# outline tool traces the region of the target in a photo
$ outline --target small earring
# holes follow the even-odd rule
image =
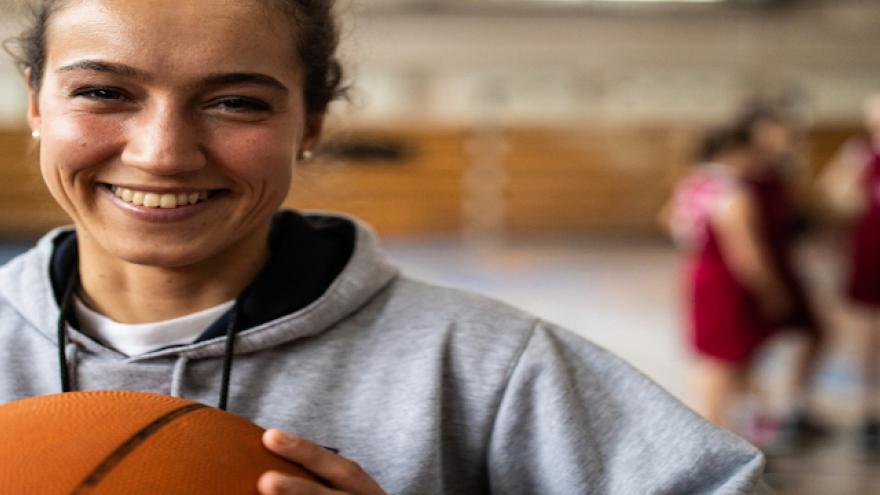
[[[38,140],[41,138],[41,134],[40,131],[36,130],[35,130],[33,131],[32,131],[31,135],[33,139]]]
[[[303,150],[301,153],[301,159],[306,161],[312,159],[314,155],[312,151],[310,150]]]

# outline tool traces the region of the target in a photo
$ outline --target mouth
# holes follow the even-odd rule
[[[99,185],[105,188],[121,200],[135,206],[159,209],[174,209],[199,204],[224,193],[223,189],[211,190],[199,190],[168,192],[162,192],[141,190],[103,183]]]

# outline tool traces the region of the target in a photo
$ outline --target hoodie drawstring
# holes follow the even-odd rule
[[[74,389],[77,387],[77,382],[75,370],[77,369],[79,352],[78,346],[72,342],[66,344],[66,356],[69,378],[70,387]]]
[[[238,299],[230,311],[227,323],[226,336],[226,342],[224,355],[220,397],[218,404],[218,408],[222,410],[227,410],[227,401],[231,375],[231,371],[234,354],[235,336],[239,303]]]
[[[78,270],[74,268],[64,292],[61,303],[59,318],[57,324],[57,341],[61,384],[62,392],[70,392],[72,389],[70,380],[67,356],[66,357],[67,337],[66,326],[68,319],[68,315],[72,305],[74,291],[79,284],[78,279],[79,279]]]
[[[61,387],[63,393],[72,391],[69,365],[76,365],[76,344],[71,343],[72,350],[68,350],[67,333],[66,328],[72,306],[74,293],[79,284],[79,278],[78,267],[74,266],[62,298],[57,326],[57,340]],[[227,410],[229,390],[234,352],[236,326],[239,307],[239,300],[236,301],[229,313],[226,330],[226,342],[223,361],[220,396],[217,407],[222,410]],[[175,365],[172,376],[171,391],[171,396],[178,396],[180,392],[182,379],[188,359],[181,356]],[[67,356],[69,351],[71,358]]]
[[[188,358],[180,355],[174,366],[172,374],[172,378],[170,390],[170,396],[181,398],[181,389],[186,366],[188,363]]]

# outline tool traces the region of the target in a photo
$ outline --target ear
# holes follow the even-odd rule
[[[312,150],[317,144],[322,134],[325,118],[325,114],[321,113],[307,117],[306,127],[302,142],[300,146],[301,151]]]
[[[32,131],[39,131],[41,127],[41,118],[39,104],[39,94],[31,84],[31,68],[24,69],[24,77],[28,100],[27,121]]]

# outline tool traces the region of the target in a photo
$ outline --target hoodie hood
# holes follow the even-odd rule
[[[270,243],[271,257],[265,268],[239,298],[240,315],[234,354],[250,353],[294,340],[318,335],[349,315],[364,304],[397,276],[398,271],[382,254],[374,233],[364,224],[353,218],[337,214],[315,213],[301,214],[283,210],[274,216]],[[75,244],[70,250],[70,239],[74,231],[73,227],[61,227],[46,234],[34,248],[0,268],[0,295],[46,339],[57,343],[55,331],[60,313],[57,285],[66,281],[64,270],[58,268],[59,250],[64,249],[76,256]],[[191,360],[223,356],[226,338],[216,329],[225,327],[225,315],[204,331],[201,338],[192,344],[161,349],[126,359],[133,362],[174,355]],[[107,348],[76,329],[75,321],[68,330],[69,340],[94,354],[120,356],[116,351]],[[299,275],[310,278],[311,291],[303,291]],[[318,273],[311,268],[322,266],[326,271]],[[330,250],[337,254],[328,258]]]

